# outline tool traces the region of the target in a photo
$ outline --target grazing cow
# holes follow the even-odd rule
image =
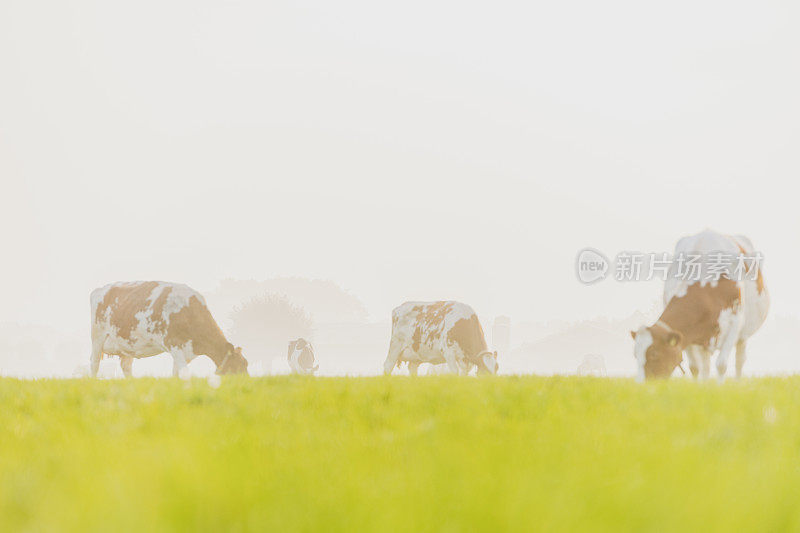
[[[477,316],[471,307],[462,303],[451,301],[440,301],[436,302],[407,302],[394,309],[392,315],[392,333],[389,351],[384,367],[385,374],[390,375],[394,368],[403,362],[408,362],[410,375],[416,375],[419,365],[424,362],[435,364],[446,363],[452,373],[467,374],[473,365],[477,366],[479,374],[495,374],[498,368],[497,353],[488,351],[483,331]]]
[[[288,363],[293,373],[297,374],[312,375],[319,369],[319,365],[314,363],[316,363],[314,350],[312,345],[304,339],[300,338],[289,342],[288,347]]]
[[[167,351],[173,356],[173,375],[178,376],[187,374],[187,364],[198,355],[207,355],[217,366],[216,374],[247,373],[247,360],[242,356],[241,349],[228,342],[209,311],[202,296],[194,290],[182,284],[152,281],[112,283],[93,291],[90,298],[92,326],[92,350],[90,364],[91,375],[96,377],[102,354],[119,356],[122,369],[126,378],[131,376],[133,359],[153,356]]]
[[[709,378],[710,358],[717,351],[716,367],[720,381],[724,380],[730,354],[735,348],[736,360],[736,378],[740,377],[746,357],[746,342],[760,327],[766,318],[769,307],[769,296],[758,264],[750,263],[746,272],[741,275],[730,275],[736,272],[729,264],[725,273],[717,280],[703,279],[710,269],[710,258],[719,253],[737,257],[741,254],[751,255],[756,252],[748,238],[741,236],[728,236],[708,230],[682,239],[676,244],[675,255],[705,254],[701,263],[705,271],[701,278],[684,280],[675,277],[676,262],[672,265],[664,291],[665,309],[654,325],[630,332],[635,341],[635,355],[638,366],[637,379],[666,378],[680,365],[684,350],[693,376],[705,379]]]
[[[589,354],[584,356],[582,363],[577,367],[577,374],[580,376],[592,376],[605,377],[607,374],[604,359],[601,355]]]

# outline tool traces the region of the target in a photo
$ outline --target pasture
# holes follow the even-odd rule
[[[213,531],[343,531],[606,530],[779,530],[800,528],[800,507],[796,502],[800,479],[800,377],[751,379],[720,385],[679,380],[641,385],[627,379],[540,377],[312,378],[287,376],[263,378],[225,377],[218,389],[201,379],[71,380],[0,380],[0,531],[141,531],[186,530]]]

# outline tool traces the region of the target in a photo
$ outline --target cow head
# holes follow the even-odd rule
[[[478,355],[476,362],[477,362],[477,372],[479,375],[492,374],[496,374],[499,367],[497,360],[497,351],[492,352],[486,351]]]
[[[222,375],[225,374],[247,374],[248,363],[242,354],[242,349],[239,347],[235,347],[231,344],[228,344],[227,351],[221,363],[217,365],[216,374]]]
[[[683,337],[681,333],[673,330],[664,324],[658,322],[654,325],[649,327],[642,327],[636,331],[631,331],[631,335],[635,342],[634,352],[638,366],[637,380],[641,381],[648,379],[668,378],[682,361]]]

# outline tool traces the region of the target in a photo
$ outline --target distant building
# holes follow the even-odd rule
[[[508,354],[510,347],[510,339],[511,321],[509,316],[497,316],[494,321],[492,332],[492,339],[493,349],[501,354]]]

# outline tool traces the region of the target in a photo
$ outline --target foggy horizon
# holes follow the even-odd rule
[[[0,322],[51,327],[69,333],[89,331],[88,296],[92,289],[115,281],[160,280],[184,283],[208,295],[225,279],[264,280],[285,277],[330,280],[363,301],[369,323],[387,322],[392,308],[407,300],[455,299],[471,305],[482,318],[508,315],[514,323],[627,318],[661,298],[661,283],[607,281],[586,287],[575,278],[575,254],[588,245],[612,257],[621,251],[671,252],[678,238],[706,229],[748,236],[765,257],[764,274],[773,301],[767,326],[777,317],[800,318],[793,266],[800,264],[800,249],[786,245],[783,235],[800,221],[786,184],[796,178],[800,80],[793,56],[800,40],[791,23],[800,7],[775,1],[760,6],[680,3],[692,12],[620,2],[531,6],[509,3],[493,6],[415,3],[382,11],[365,2],[313,3],[313,9],[284,4],[188,2],[100,5],[87,2],[49,5],[45,11],[27,2],[10,1],[0,7],[0,65],[10,83],[0,84],[0,169],[5,193],[0,200],[0,222],[6,230]]]

